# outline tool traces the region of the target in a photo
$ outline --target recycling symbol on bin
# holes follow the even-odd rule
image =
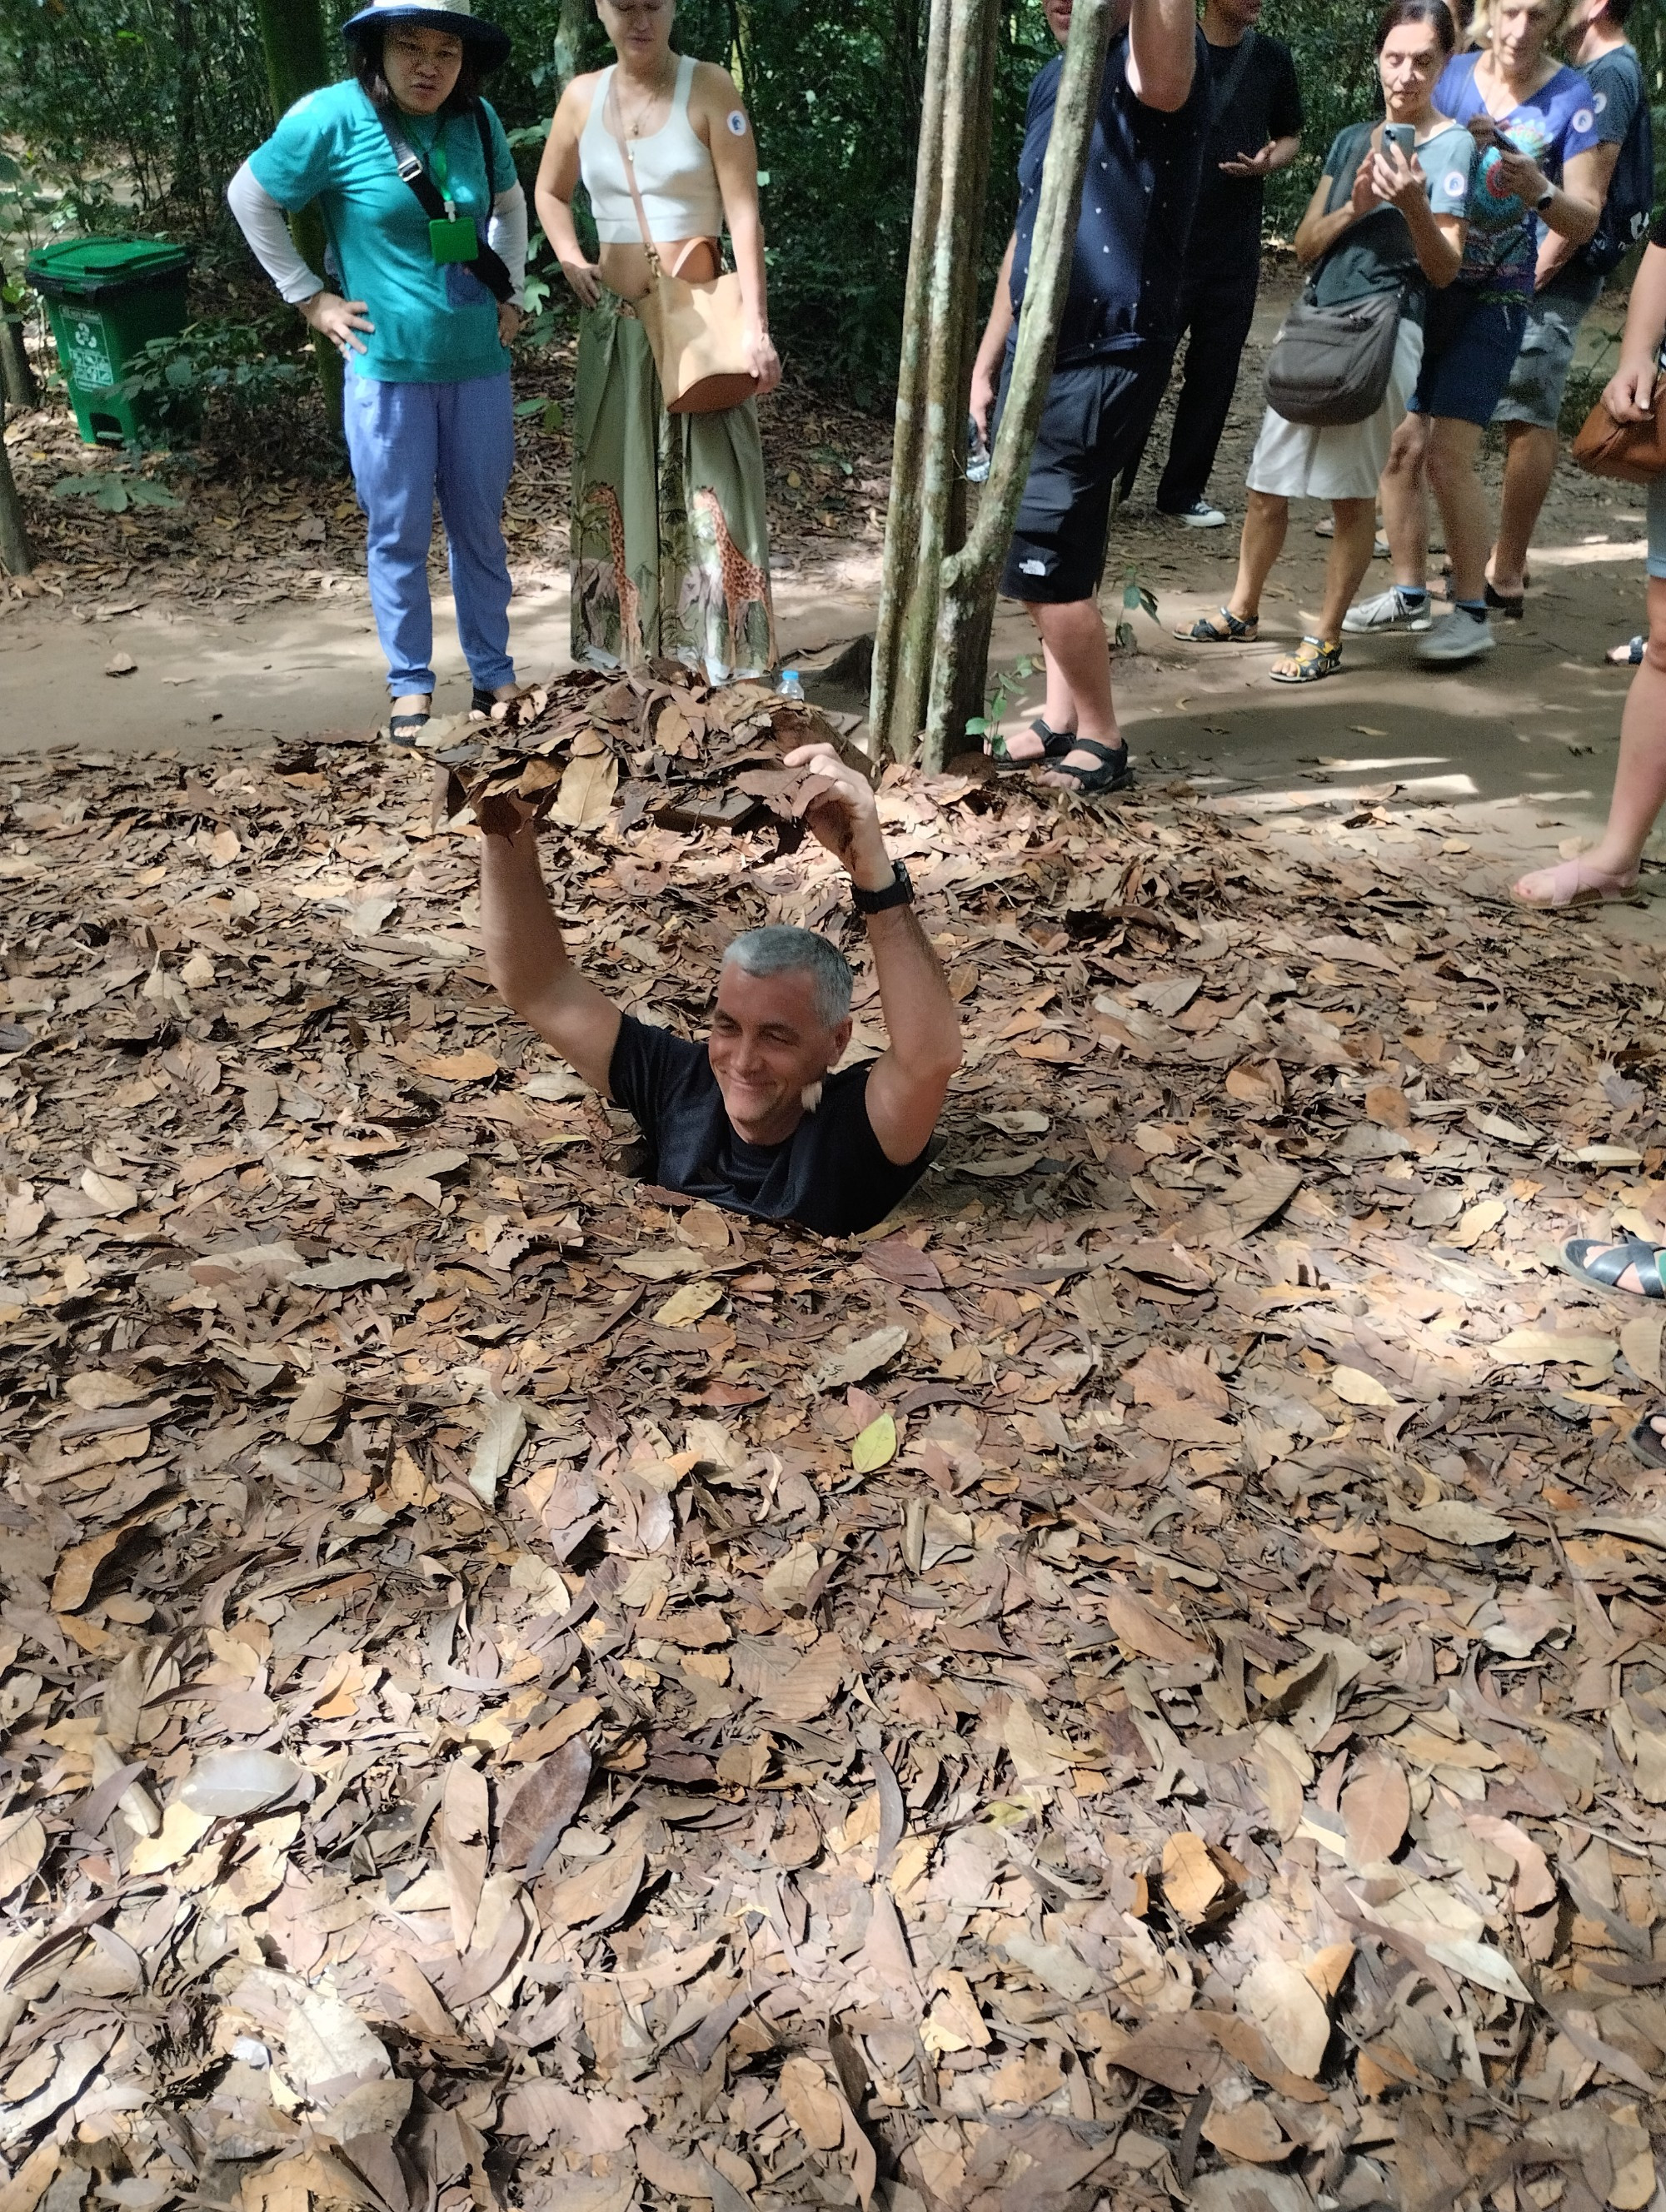
[[[108,386],[115,382],[100,319],[77,319],[71,324],[69,334],[72,377],[81,386]]]

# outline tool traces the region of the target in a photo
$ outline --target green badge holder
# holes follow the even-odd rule
[[[433,218],[429,224],[432,257],[436,264],[470,263],[478,257],[479,243],[476,225],[471,218]]]

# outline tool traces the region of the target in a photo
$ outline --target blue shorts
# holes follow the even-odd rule
[[[1486,426],[1490,422],[1509,382],[1527,323],[1526,299],[1486,298],[1456,283],[1432,295],[1426,312],[1423,358],[1417,386],[1408,404],[1411,411]]]
[[[1651,578],[1666,581],[1666,475],[1654,479],[1649,487],[1647,504],[1647,536],[1648,546],[1646,573]]]

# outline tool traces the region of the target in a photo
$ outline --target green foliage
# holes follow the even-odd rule
[[[156,426],[154,442],[162,447],[190,441],[199,434],[206,410],[213,410],[212,433],[224,443],[288,444],[283,430],[312,390],[313,374],[303,325],[286,311],[255,321],[212,315],[190,323],[179,334],[153,339],[138,353],[121,388],[125,398],[145,402],[144,414]]]
[[[1033,657],[1026,655],[1015,661],[1011,668],[998,671],[988,698],[984,715],[969,719],[966,724],[967,735],[982,738],[998,729],[1006,714],[1016,688],[1030,679],[1040,665]]]
[[[1137,636],[1128,616],[1142,609],[1154,621],[1158,616],[1158,603],[1154,592],[1140,580],[1135,570],[1130,567],[1124,571],[1122,603],[1124,615],[1115,629],[1115,642],[1118,647],[1128,651],[1138,650]]]

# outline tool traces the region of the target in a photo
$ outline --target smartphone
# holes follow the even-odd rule
[[[1391,145],[1397,148],[1403,160],[1409,162],[1413,157],[1415,141],[1415,130],[1414,125],[1408,124],[1386,123],[1382,131],[1382,143],[1384,149]]]

